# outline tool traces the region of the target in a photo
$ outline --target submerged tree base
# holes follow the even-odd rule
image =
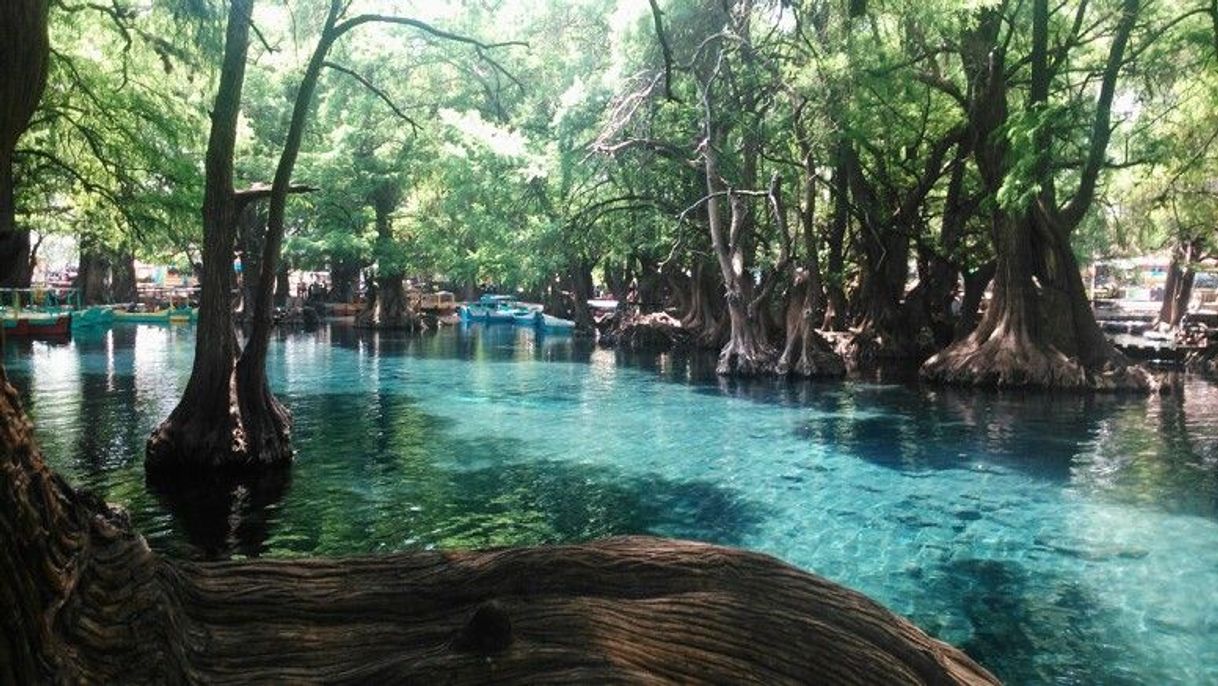
[[[697,543],[638,537],[612,539],[590,544],[464,552],[419,551],[385,556],[326,560],[270,560],[194,563],[164,560],[153,554],[120,511],[74,489],[47,468],[32,441],[32,429],[0,371],[0,529],[7,544],[0,549],[0,607],[11,626],[0,646],[0,681],[7,683],[249,683],[364,682],[387,683],[591,683],[633,681],[874,684],[993,684],[996,679],[957,649],[935,639],[861,595],[760,554]]]

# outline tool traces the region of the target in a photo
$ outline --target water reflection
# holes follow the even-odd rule
[[[1218,500],[1218,395],[1212,385],[1190,382],[1181,396],[1146,399],[934,390],[911,383],[808,383],[718,379],[713,354],[644,354],[594,348],[584,341],[505,327],[473,327],[418,336],[326,325],[313,334],[279,331],[267,362],[272,385],[295,414],[297,459],[290,483],[219,483],[182,490],[150,489],[143,481],[144,438],[178,401],[193,355],[192,328],[139,326],[57,344],[10,342],[9,374],[28,400],[48,459],[71,480],[125,506],[155,549],[180,557],[331,555],[420,548],[557,542],[642,532],[716,541],[762,550],[866,592],[945,639],[964,645],[1012,683],[1037,682],[1218,681]]]
[[[291,484],[291,470],[277,470],[266,474],[167,481],[150,480],[147,485],[161,507],[173,517],[174,527],[183,539],[164,550],[176,556],[200,559],[226,559],[234,556],[255,557],[263,554],[274,522],[276,508]]]

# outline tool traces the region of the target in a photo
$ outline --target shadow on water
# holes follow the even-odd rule
[[[607,465],[530,458],[520,442],[492,436],[470,438],[451,436],[451,423],[423,412],[402,394],[316,394],[288,399],[298,416],[297,446],[300,457],[292,469],[292,483],[274,478],[223,480],[177,487],[149,484],[158,504],[173,516],[174,537],[153,540],[154,547],[182,556],[211,559],[263,555],[336,555],[423,548],[458,548],[571,542],[616,535],[646,533],[740,545],[768,516],[766,511],[711,481],[670,481],[653,474],[631,474]]]
[[[202,559],[225,559],[235,555],[254,557],[262,554],[274,520],[274,510],[287,492],[291,482],[291,470],[278,470],[267,474],[203,478],[169,481],[149,480],[146,485],[158,502],[174,518],[174,525],[188,544],[184,546],[175,540],[166,551],[178,556]]]
[[[1129,673],[1129,646],[1138,645],[1134,634],[1122,635],[1120,612],[1101,603],[1076,577],[1030,570],[1015,562],[971,558],[952,561],[944,565],[928,592],[949,606],[959,608],[966,626],[960,626],[961,619],[948,620],[936,615],[912,615],[910,619],[929,632],[959,646],[1008,684],[1106,684],[1119,685],[1144,683],[1144,678]]]

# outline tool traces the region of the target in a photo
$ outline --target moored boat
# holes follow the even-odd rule
[[[8,336],[35,337],[52,337],[69,336],[72,317],[70,313],[38,313],[24,312],[19,314],[8,314],[3,317],[3,323],[4,333]]]
[[[166,308],[150,311],[129,311],[120,309],[113,312],[113,320],[117,322],[132,323],[162,324],[175,323],[187,323],[197,320],[197,309],[184,307],[180,308]]]
[[[95,306],[72,312],[71,325],[74,328],[93,327],[102,327],[110,325],[114,319],[114,313],[112,308],[103,306]]]
[[[534,324],[538,329],[549,332],[572,331],[575,327],[575,322],[543,313],[538,313],[535,317]]]
[[[470,322],[499,323],[515,323],[517,308],[528,309],[540,309],[539,305],[517,303],[512,296],[485,294],[476,303],[466,303],[457,308],[461,321]]]

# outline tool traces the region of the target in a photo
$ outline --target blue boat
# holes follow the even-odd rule
[[[458,308],[458,313],[461,320],[465,322],[504,323],[517,323],[517,316],[526,317],[532,313],[541,311],[541,305],[517,302],[512,296],[487,294],[482,296],[476,303],[465,303]]]
[[[108,327],[114,320],[114,313],[112,307],[102,306],[93,306],[81,310],[77,310],[72,313],[72,318],[71,325],[73,329],[89,327]]]

